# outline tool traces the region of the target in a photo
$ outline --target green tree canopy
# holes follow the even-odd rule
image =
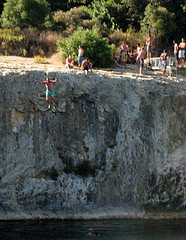
[[[45,21],[48,17],[50,13],[49,3],[45,0],[7,0],[5,4],[4,5],[4,9],[1,16],[2,26],[2,27],[7,28],[11,28],[18,27],[22,28],[26,27],[30,25],[36,27],[41,27],[44,23]]]
[[[149,31],[154,35],[156,44],[156,46],[158,49],[160,45],[162,48],[166,48],[170,41],[172,41],[172,35],[176,28],[175,18],[175,14],[170,12],[164,7],[159,6],[159,7],[152,6],[150,3],[146,8],[145,13],[145,17],[142,22],[141,24],[142,28],[142,32],[146,35],[147,35]]]

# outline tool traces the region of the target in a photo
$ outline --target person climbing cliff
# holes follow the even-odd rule
[[[55,109],[56,108],[55,104],[54,93],[53,87],[53,83],[57,82],[57,78],[54,79],[56,80],[51,80],[48,78],[46,78],[46,81],[41,81],[34,79],[36,82],[45,84],[46,88],[46,100],[48,104],[48,109],[50,109],[51,108],[49,96],[51,96],[53,104],[53,108]]]
[[[82,62],[82,70],[85,71],[85,74],[88,80],[88,70],[91,70],[92,73],[92,64],[89,60],[88,58]]]

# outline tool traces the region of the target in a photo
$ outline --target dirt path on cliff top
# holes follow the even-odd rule
[[[32,70],[40,68],[42,70],[51,71],[49,70],[52,66],[52,68],[58,70],[56,71],[65,72],[71,71],[73,70],[68,70],[65,68],[65,64],[61,61],[60,57],[60,52],[55,54],[49,58],[47,58],[47,64],[40,64],[36,63],[34,58],[25,57],[13,56],[0,56],[0,72],[4,73],[4,71],[10,72],[8,70],[17,68],[18,69],[23,67],[24,65],[31,68]],[[143,69],[143,75],[139,77],[139,69],[137,65],[138,64],[128,64],[126,68],[118,64],[117,65],[117,66],[110,68],[93,68],[93,73],[99,74],[102,75],[102,74],[110,76],[118,76],[135,78],[138,77],[143,79],[144,78],[153,78],[162,77],[162,71],[155,71],[148,69]],[[167,72],[167,76],[163,79],[176,80],[186,80],[186,66],[183,68],[178,68],[177,77],[176,76],[176,72],[174,71],[171,77],[168,74],[168,70]],[[81,72],[76,65],[72,72],[76,73]]]

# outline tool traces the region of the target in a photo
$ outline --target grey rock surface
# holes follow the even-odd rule
[[[59,67],[51,66],[1,63],[0,90],[0,219],[55,218],[97,218],[120,217],[145,217],[149,214],[163,214],[160,216],[185,216],[185,174],[186,170],[185,147],[185,79],[167,79],[156,76],[145,76],[114,74],[104,71],[91,73],[88,81],[82,72],[62,71]],[[45,100],[45,85],[34,82],[34,78],[45,81],[46,73],[51,77],[57,77],[58,81],[54,86],[57,107],[56,111],[48,110]]]

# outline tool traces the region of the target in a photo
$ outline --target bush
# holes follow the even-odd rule
[[[146,35],[144,38],[144,34],[140,33],[142,32],[137,32],[134,28],[130,26],[124,34],[126,42],[129,44],[131,51],[133,48],[136,52],[136,48],[137,48],[136,46],[139,42],[141,46],[141,47],[145,46],[146,42]]]
[[[85,7],[73,7],[75,8],[71,8],[69,11],[65,12],[61,10],[54,13],[54,26],[56,30],[60,30],[65,31],[64,34],[64,35],[68,36],[72,34],[77,28],[77,27],[82,25],[84,18],[85,20],[88,16],[86,10],[85,12]]]
[[[52,54],[56,52],[57,50],[57,41],[60,39],[62,39],[61,35],[56,33],[57,32],[47,31],[46,32],[42,32],[39,37],[38,40],[38,44],[42,49],[44,51],[45,55],[50,54]]]
[[[39,55],[35,56],[34,55],[34,59],[36,63],[45,64],[47,63],[47,61],[46,57],[43,57]]]
[[[26,56],[27,54],[28,41],[25,38],[19,31],[6,29],[0,29],[0,41],[1,53],[4,55],[13,55]]]
[[[108,37],[109,41],[109,43],[113,44],[117,47],[120,46],[122,41],[126,41],[125,36],[125,35],[122,30],[116,29],[117,30],[112,30],[112,31],[109,35]]]
[[[57,42],[58,48],[62,53],[62,58],[67,58],[70,53],[76,61],[77,61],[77,56],[79,44],[83,47],[84,51],[84,58],[89,58],[94,65],[94,66],[101,67],[110,67],[112,64],[112,57],[115,47],[114,45],[109,45],[107,41],[103,38],[100,35],[99,30],[98,28],[88,29],[84,30],[81,26],[69,37]]]
[[[92,29],[95,25],[96,26],[100,28],[101,28],[101,22],[97,19],[99,18],[94,18],[90,19],[87,19],[83,20],[82,24],[83,28],[87,29],[86,28]]]

